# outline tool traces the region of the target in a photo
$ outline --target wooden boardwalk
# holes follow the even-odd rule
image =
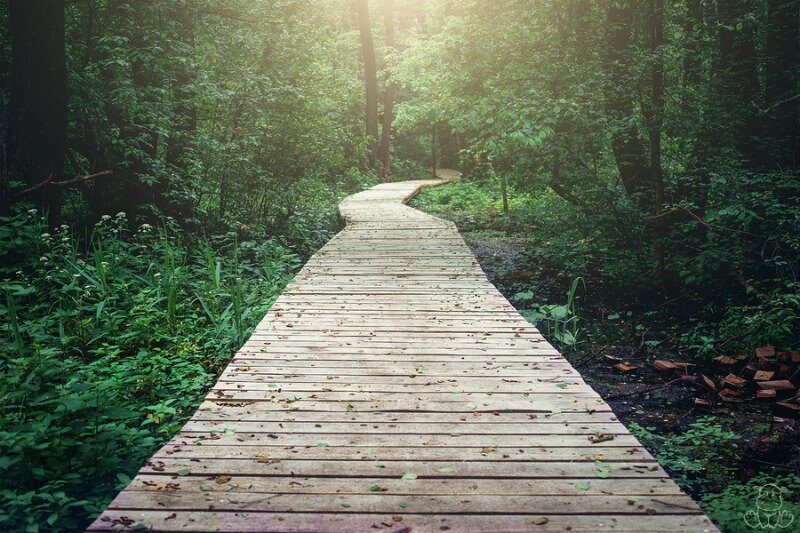
[[[158,451],[88,530],[219,531],[405,531],[716,531],[713,525],[657,464],[574,369],[490,284],[453,224],[403,205],[420,187],[437,182],[404,182],[381,185],[346,199],[340,207],[347,226],[307,263],[233,360],[196,413],[171,442]]]

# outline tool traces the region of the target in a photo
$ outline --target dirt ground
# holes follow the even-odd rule
[[[653,367],[654,360],[662,360],[694,363],[689,372],[692,376],[705,375],[717,383],[729,371],[713,362],[701,361],[686,353],[679,353],[668,346],[653,346],[644,343],[646,339],[665,335],[658,321],[635,328],[634,323],[642,323],[636,313],[613,323],[606,321],[610,309],[621,308],[595,283],[578,298],[578,312],[586,339],[576,349],[566,350],[564,355],[580,371],[584,378],[611,406],[625,424],[637,423],[661,435],[682,434],[697,418],[712,416],[722,425],[736,432],[741,438],[737,444],[741,458],[754,455],[748,451],[760,437],[772,438],[775,412],[771,405],[747,399],[740,401],[720,401],[718,394],[692,380],[680,379],[680,373],[663,374]],[[536,261],[536,256],[527,249],[527,239],[498,231],[470,231],[470,227],[461,227],[462,234],[489,278],[516,307],[525,308],[512,298],[523,287],[535,287],[537,301],[541,303],[563,303],[570,280]],[[797,469],[800,463],[797,446],[800,442],[796,427],[795,436],[780,450],[775,450],[788,469]],[[737,477],[745,481],[761,469],[760,460],[743,459],[735,467]],[[613,365],[619,362],[635,365],[637,369],[627,373],[620,372]],[[697,398],[708,401],[708,405],[696,405]],[[764,466],[769,466],[771,457],[763,457]]]

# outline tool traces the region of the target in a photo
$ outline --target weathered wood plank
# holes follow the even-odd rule
[[[715,528],[570,365],[489,283],[453,224],[402,205],[422,186],[437,182],[386,183],[344,200],[339,208],[348,225],[307,263],[236,355],[187,425],[155,454],[89,530],[214,531],[444,531],[711,531]]]

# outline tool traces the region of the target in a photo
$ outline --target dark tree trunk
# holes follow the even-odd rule
[[[705,22],[703,0],[687,0],[687,10],[683,23],[685,43],[683,64],[684,68],[684,85],[691,87],[695,87],[702,82],[703,74],[702,42]]]
[[[65,0],[9,0],[9,13],[12,54],[12,73],[7,155],[7,175],[10,180],[18,180],[33,186],[48,179],[59,180],[63,176],[67,126],[67,83],[65,37]],[[40,208],[49,212],[51,224],[59,221],[62,199],[62,190],[50,186],[30,197]]]
[[[381,140],[379,153],[380,155],[380,172],[385,181],[390,181],[392,176],[391,163],[391,142],[394,101],[397,89],[396,83],[389,79],[384,90],[384,100],[382,122]],[[394,53],[396,44],[395,39],[394,16],[394,0],[385,0],[384,8],[385,10],[385,43],[390,53]]]
[[[195,103],[196,92],[195,87],[196,78],[191,58],[187,56],[188,64],[175,60],[175,83],[173,93],[175,101],[174,108],[173,133],[167,143],[165,158],[167,165],[174,167],[187,166],[186,157],[197,128],[197,109]],[[177,50],[177,54],[191,53],[194,48],[194,15],[191,3],[175,5],[173,14],[183,46]],[[193,206],[191,202],[183,196],[171,195],[162,182],[158,196],[161,201],[160,209],[165,213],[178,219],[185,220],[192,215]]]
[[[361,37],[362,55],[364,70],[366,99],[365,118],[365,132],[369,140],[369,156],[370,168],[374,169],[376,165],[378,133],[377,105],[378,101],[377,70],[369,13],[368,0],[355,0],[355,5],[358,17],[359,28]]]
[[[7,149],[6,136],[7,126],[5,112],[5,106],[2,100],[4,93],[4,80],[2,74],[0,74],[0,216],[8,214],[10,210],[11,202],[11,194],[7,171],[6,156]]]
[[[431,135],[431,159],[432,175],[435,179],[437,176],[438,162],[437,151],[438,147],[437,138],[437,125],[435,122],[432,124]]]
[[[754,105],[758,103],[760,94],[755,43],[755,31],[754,24],[750,19],[755,10],[751,0],[725,0],[718,3],[719,29],[719,56],[716,74],[716,99],[722,107],[723,116],[719,116],[717,120],[726,124],[729,132],[733,135],[732,143],[743,157],[753,164],[763,165],[763,150],[758,139],[760,127]]]
[[[651,53],[653,57],[653,63],[651,71],[651,100],[648,111],[648,130],[650,142],[650,171],[654,193],[655,211],[656,216],[661,211],[665,203],[665,194],[662,163],[662,134],[665,108],[664,89],[664,61],[660,49],[664,43],[664,0],[650,0],[650,33]],[[662,286],[667,289],[665,258],[663,242],[665,226],[663,217],[657,217],[656,222],[656,233],[654,241],[654,256],[658,265]]]
[[[612,120],[612,148],[622,182],[627,193],[643,205],[651,204],[649,192],[649,167],[644,147],[635,120],[633,95],[638,93],[637,89],[630,81],[632,77],[629,66],[631,54],[630,45],[632,29],[635,18],[635,11],[633,7],[621,2],[611,2],[607,16],[607,53],[606,57],[608,77],[606,89],[606,112]]]
[[[781,167],[800,167],[800,99],[788,100],[800,92],[800,4],[800,0],[768,0],[768,17],[766,26],[765,107],[772,109],[766,114],[767,124],[766,132],[773,148],[774,162]]]

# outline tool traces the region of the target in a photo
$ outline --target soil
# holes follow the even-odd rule
[[[699,417],[714,416],[721,425],[742,436],[738,445],[744,456],[757,439],[770,432],[774,422],[774,410],[771,405],[749,400],[738,402],[721,401],[718,394],[692,380],[680,379],[680,373],[663,374],[652,366],[654,360],[696,363],[689,372],[694,375],[705,374],[717,383],[730,371],[713,362],[702,361],[688,353],[669,346],[645,344],[647,339],[668,337],[681,319],[674,314],[680,309],[666,310],[642,328],[642,311],[652,308],[652,304],[625,299],[628,308],[636,309],[633,313],[612,323],[607,318],[612,309],[621,309],[620,296],[612,297],[613,291],[604,291],[602,276],[597,276],[579,299],[578,311],[587,339],[576,349],[564,351],[564,355],[581,373],[585,379],[610,405],[626,426],[633,422],[652,429],[655,434],[670,435],[682,433]],[[527,249],[529,241],[518,233],[490,230],[473,230],[468,223],[456,221],[463,236],[490,280],[519,310],[525,307],[512,298],[521,289],[536,291],[536,301],[543,303],[563,303],[571,280],[555,269],[536,260],[536,254]],[[755,474],[760,466],[741,462],[737,467],[739,477],[745,480]],[[787,461],[787,469],[797,471],[800,461],[796,446],[788,451],[795,461]],[[613,366],[617,362],[629,363],[639,368],[623,374]],[[708,407],[694,404],[696,398],[709,401]]]

